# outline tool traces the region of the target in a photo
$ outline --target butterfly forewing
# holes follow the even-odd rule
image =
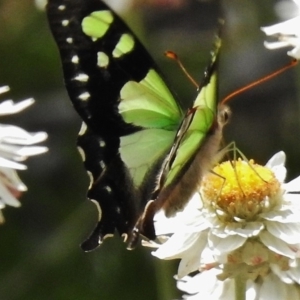
[[[48,0],[47,11],[50,27],[60,52],[67,91],[74,106],[84,123],[79,135],[78,142],[91,183],[87,196],[96,203],[99,209],[99,221],[92,235],[83,245],[84,250],[92,250],[108,235],[112,235],[116,229],[122,234],[129,234],[155,185],[155,178],[159,171],[164,158],[170,150],[179,124],[182,118],[182,112],[150,56],[126,25],[100,0]]]

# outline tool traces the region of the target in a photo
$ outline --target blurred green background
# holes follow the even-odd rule
[[[88,181],[75,145],[77,133],[81,122],[73,110],[64,88],[57,49],[47,27],[45,13],[37,9],[33,0],[0,0],[0,85],[9,85],[12,91],[0,98],[20,100],[30,97],[36,98],[36,105],[16,116],[2,117],[0,122],[19,125],[30,131],[46,131],[49,135],[47,142],[49,153],[28,160],[28,170],[19,173],[29,190],[21,199],[22,207],[18,209],[8,207],[3,211],[7,222],[0,227],[0,300],[65,300],[128,299],[163,300],[179,298],[173,277],[176,272],[177,262],[159,261],[151,256],[149,249],[139,248],[131,252],[125,250],[125,246],[118,237],[106,241],[103,246],[91,253],[83,253],[78,246],[89,233],[96,221],[97,213],[93,204],[87,201],[85,197]],[[224,44],[220,65],[220,98],[288,63],[287,49],[272,52],[263,48],[264,35],[259,28],[279,21],[273,6],[280,1],[240,0],[209,1],[183,0],[164,0],[130,1],[124,6],[124,0],[114,0],[117,9],[122,4],[121,13],[151,52],[186,106],[192,101],[196,93],[194,88],[174,63],[163,57],[164,50],[173,50],[178,54],[196,79],[200,80],[208,59],[217,25],[217,20],[222,10],[226,20],[224,31]],[[284,150],[288,157],[289,179],[300,173],[299,110],[299,66],[235,98],[230,105],[234,115],[225,132],[225,142],[235,141],[248,158],[252,158],[263,164],[278,150]]]

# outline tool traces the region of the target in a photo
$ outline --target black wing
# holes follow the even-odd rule
[[[106,236],[113,235],[116,229],[122,235],[128,236],[146,203],[148,194],[154,187],[155,177],[163,158],[157,159],[154,165],[150,166],[150,187],[137,187],[134,183],[128,168],[120,157],[120,137],[131,135],[143,129],[139,126],[125,121],[118,110],[118,106],[120,102],[120,91],[128,81],[140,82],[146,77],[150,69],[158,71],[152,59],[141,44],[122,21],[100,0],[48,0],[47,11],[50,27],[60,52],[66,87],[70,98],[76,110],[84,122],[78,138],[78,145],[81,151],[86,169],[91,181],[87,197],[96,203],[99,209],[99,221],[92,235],[82,244],[82,248],[87,251],[91,250],[98,246]],[[101,18],[102,26],[97,28],[96,38],[90,38],[95,33],[87,34],[90,28],[83,30],[83,23],[86,17],[96,12],[95,19]],[[120,54],[114,52],[122,36],[130,33],[132,49],[121,50]],[[177,104],[174,104],[175,110],[180,117],[181,111]],[[144,179],[141,184],[146,184]],[[170,149],[171,145],[165,149]]]

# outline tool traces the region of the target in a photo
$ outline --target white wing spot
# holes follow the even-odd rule
[[[106,234],[103,238],[103,240],[109,238],[114,237],[114,235],[112,234]]]
[[[71,58],[71,62],[75,64],[78,64],[79,62],[79,57],[76,55],[75,55]]]
[[[123,242],[126,243],[128,239],[128,234],[124,233],[120,236],[123,238]]]
[[[73,38],[70,37],[66,39],[67,43],[72,44],[73,42]]]
[[[90,93],[86,92],[83,93],[78,96],[78,97],[80,100],[87,101],[90,97],[91,96]]]
[[[82,123],[79,133],[78,132],[79,136],[80,136],[84,135],[87,129],[87,126],[85,122],[82,122]]]
[[[110,186],[106,186],[104,187],[107,192],[110,193],[112,192],[112,190]]]
[[[105,147],[106,145],[105,141],[101,140],[99,144],[101,148]]]
[[[91,172],[89,171],[87,171],[87,175],[88,175],[90,181],[89,185],[88,190],[90,190],[94,182],[94,178]]]
[[[62,23],[63,26],[68,26],[69,24],[69,20],[63,20]]]
[[[81,157],[83,162],[85,162],[86,157],[85,154],[84,150],[80,147],[78,146],[77,148],[79,153]]]
[[[98,221],[100,221],[102,217],[102,210],[98,202],[99,201],[97,201],[93,199],[89,199],[96,205],[98,212]]]
[[[60,5],[59,7],[58,5],[58,10],[62,11],[66,9],[66,6],[64,5]]]
[[[103,160],[102,159],[99,163],[101,168],[104,169],[106,166]]]
[[[89,77],[88,75],[84,73],[81,73],[77,75],[74,79],[75,80],[82,82],[87,82],[89,78]]]

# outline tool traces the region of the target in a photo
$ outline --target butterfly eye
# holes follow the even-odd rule
[[[219,106],[218,111],[218,118],[219,124],[225,125],[226,124],[229,122],[231,115],[231,111],[229,107],[224,105],[220,105],[222,106]]]

